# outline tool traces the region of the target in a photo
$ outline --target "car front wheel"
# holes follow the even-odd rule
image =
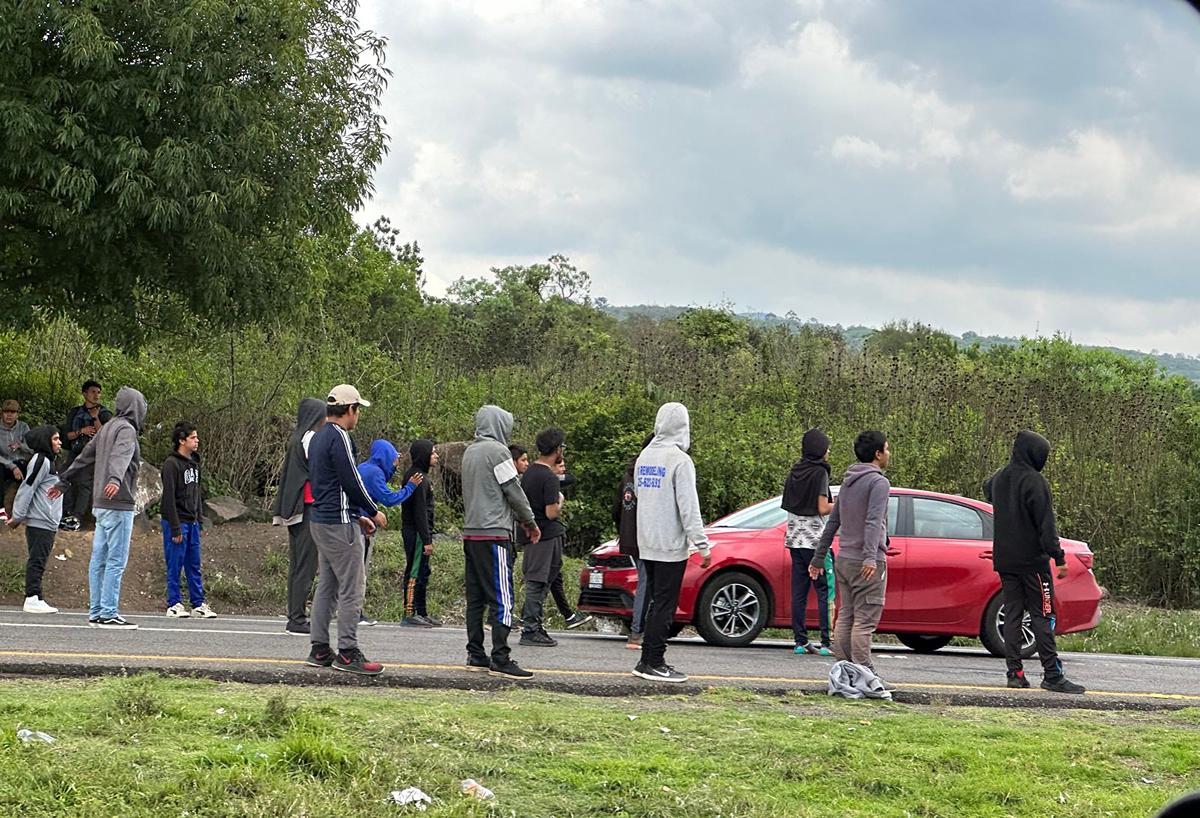
[[[705,586],[698,600],[695,621],[696,630],[704,640],[711,644],[721,646],[744,646],[753,641],[766,625],[769,613],[769,599],[761,583],[753,577],[739,572],[730,572],[716,577]]]
[[[984,613],[980,636],[983,646],[994,656],[1003,658],[1006,654],[1003,636],[1004,612],[1003,613],[1002,595],[998,593],[989,602]],[[1023,618],[1021,631],[1022,641],[1020,654],[1023,659],[1031,658],[1037,652],[1029,614],[1026,612]]]

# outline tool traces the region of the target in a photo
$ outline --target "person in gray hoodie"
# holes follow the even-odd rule
[[[513,429],[513,415],[497,406],[485,404],[475,415],[475,440],[464,451],[461,469],[464,510],[463,537],[464,541],[468,670],[518,680],[529,679],[532,673],[519,667],[512,659],[507,642],[513,623],[514,599],[512,576],[512,557],[514,522],[520,523],[531,543],[539,542],[541,535],[529,503],[521,487],[508,441]],[[483,647],[483,614],[489,608],[493,650],[489,658]]]
[[[666,644],[692,546],[701,554],[701,568],[708,568],[711,563],[710,548],[701,516],[694,463],[687,453],[690,447],[690,420],[687,408],[681,403],[667,403],[660,407],[656,417],[654,438],[638,457],[634,469],[635,478],[637,539],[640,558],[644,564],[651,601],[645,620],[641,659],[633,671],[634,675],[648,680],[674,683],[685,682],[688,677],[665,663]]]
[[[882,473],[890,461],[890,451],[885,435],[878,431],[863,431],[855,440],[854,449],[859,462],[850,466],[843,478],[838,496],[809,568],[810,576],[815,579],[821,575],[825,558],[834,537],[839,535],[839,548],[834,568],[839,606],[833,637],[833,653],[839,660],[850,661],[874,671],[871,659],[872,638],[880,620],[885,602],[887,578],[887,511],[891,484]]]
[[[9,399],[4,401],[0,415],[0,503],[4,508],[0,510],[0,518],[6,513],[3,509],[12,510],[9,495],[10,486],[14,493],[24,478],[27,462],[32,453],[25,442],[25,437],[30,430],[29,426],[19,419],[20,405],[17,400]]]
[[[50,492],[55,496],[82,475],[92,472],[93,506],[96,523],[89,572],[89,589],[90,599],[89,626],[117,629],[136,629],[137,625],[122,618],[118,611],[121,582],[127,562],[135,512],[135,494],[141,461],[138,437],[148,409],[145,397],[138,390],[125,386],[118,391],[115,401],[115,417],[92,438]]]
[[[42,595],[42,579],[48,558],[52,550],[61,515],[62,497],[49,498],[48,490],[58,482],[54,461],[61,447],[59,430],[52,426],[41,426],[33,429],[25,436],[25,442],[34,454],[29,463],[25,477],[18,488],[13,505],[13,513],[7,525],[14,528],[25,522],[28,558],[26,563],[24,611],[28,613],[57,613],[57,609],[46,603]]]

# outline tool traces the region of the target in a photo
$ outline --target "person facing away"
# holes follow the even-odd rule
[[[832,656],[830,614],[827,574],[823,572],[814,579],[808,572],[828,516],[834,505],[830,488],[829,437],[819,428],[806,431],[802,439],[802,457],[793,465],[785,482],[781,505],[788,513],[785,546],[791,558],[791,590],[792,624],[795,643],[794,652],[798,654],[810,653],[827,656]],[[821,641],[816,647],[809,640],[806,618],[809,590],[814,585],[816,590]],[[822,568],[832,569],[832,564],[822,564]]]
[[[680,590],[692,546],[700,550],[702,569],[711,565],[710,546],[704,529],[696,486],[696,468],[687,453],[690,447],[690,420],[687,408],[682,403],[666,403],[658,410],[653,441],[640,453],[635,466],[635,486],[637,501],[637,539],[640,555],[645,565],[650,598],[640,660],[633,670],[634,675],[648,680],[675,683],[685,682],[688,677],[665,663],[666,644],[677,606]]]
[[[839,535],[839,550],[833,566],[839,605],[833,636],[833,652],[836,658],[866,667],[874,673],[871,655],[872,638],[880,620],[885,603],[887,579],[887,513],[890,485],[883,472],[890,462],[890,448],[883,432],[871,430],[860,433],[853,444],[858,462],[850,466],[842,481],[839,494],[811,560],[809,570],[810,577],[816,579],[820,576],[834,537]]]
[[[173,451],[160,468],[163,490],[160,506],[167,585],[166,616],[170,618],[188,618],[192,616],[208,619],[218,616],[206,603],[201,572],[201,543],[202,497],[198,431],[193,423],[181,421],[174,426],[172,433]],[[186,577],[191,611],[183,605],[180,578],[182,572]]]
[[[66,456],[63,469],[67,469],[86,445],[112,417],[112,412],[101,404],[102,385],[93,379],[83,382],[81,389],[83,403],[75,407],[69,412],[61,433]],[[79,480],[65,493],[63,505],[64,515],[60,528],[71,531],[79,530],[86,515],[91,507],[92,487],[90,481],[90,473],[79,474]]]
[[[127,564],[135,511],[135,494],[141,461],[138,437],[148,409],[146,398],[137,390],[124,385],[117,393],[115,401],[115,416],[95,434],[60,477],[59,483],[50,492],[59,493],[78,482],[92,485],[92,503],[96,524],[89,570],[89,625],[96,627],[115,629],[136,629],[137,625],[122,618],[118,610],[122,578]]]
[[[395,445],[385,439],[378,439],[372,442],[368,459],[357,467],[368,494],[377,505],[383,507],[394,507],[400,505],[410,497],[423,480],[423,476],[410,474],[399,490],[392,490],[389,484],[398,469],[400,460]],[[366,536],[364,543],[364,578],[369,572],[373,541],[373,536]],[[361,613],[359,619],[360,625],[373,626],[378,622]]]
[[[993,505],[994,526],[993,565],[1001,580],[1005,621],[1003,631],[1007,670],[1007,685],[1011,688],[1026,688],[1030,686],[1025,676],[1021,657],[1023,616],[1028,614],[1043,672],[1042,688],[1059,693],[1082,694],[1086,688],[1066,679],[1056,648],[1054,633],[1056,600],[1050,561],[1057,563],[1057,579],[1065,579],[1070,572],[1058,537],[1049,483],[1042,473],[1051,449],[1050,442],[1031,430],[1022,430],[1016,435],[1009,464],[991,475],[983,484],[984,498]]]
[[[28,613],[58,613],[57,609],[46,602],[42,592],[42,581],[47,561],[52,551],[61,515],[62,497],[50,498],[49,489],[58,483],[55,459],[62,445],[58,428],[46,425],[33,428],[25,437],[26,444],[33,454],[27,466],[26,473],[16,493],[8,525],[14,529],[24,522],[26,526],[27,558],[25,577],[25,597],[23,610]]]
[[[357,634],[365,592],[364,537],[387,525],[387,519],[367,492],[356,466],[356,449],[350,434],[357,426],[361,409],[371,406],[351,384],[341,384],[331,389],[326,401],[327,422],[313,436],[308,448],[310,481],[313,498],[310,531],[318,555],[318,582],[313,602],[310,639],[311,649],[306,664],[362,675],[378,675],[384,669],[382,664],[368,660],[360,650]],[[330,646],[329,629],[335,610],[338,619],[336,651]]]
[[[432,468],[440,459],[433,440],[419,438],[410,444],[410,466],[402,478],[406,481],[419,474],[423,482],[401,506],[402,518],[402,534],[406,558],[404,598],[406,603],[403,623],[425,627],[440,627],[443,623],[429,615],[427,608],[427,589],[431,572],[430,561],[433,554],[433,533],[435,529],[434,495],[429,475]]]
[[[613,521],[617,527],[619,552],[628,556],[633,560],[637,571],[637,586],[631,611],[630,632],[625,648],[640,651],[643,641],[645,617],[649,592],[645,566],[641,559],[637,539],[637,499],[635,481],[635,472],[637,459],[636,455],[628,461],[625,473],[618,487],[613,508]],[[645,449],[655,437],[652,432],[643,439],[639,452]]]
[[[287,620],[285,632],[296,635],[310,635],[311,629],[306,607],[317,571],[317,555],[310,528],[313,498],[310,479],[308,452],[311,441],[318,429],[325,424],[327,415],[326,402],[316,398],[303,398],[299,404],[296,425],[288,444],[275,498],[272,524],[287,527],[289,542],[289,566],[286,595],[287,601]]]
[[[475,415],[475,439],[464,451],[461,470],[464,508],[463,537],[464,541],[467,633],[467,670],[517,680],[529,679],[533,675],[512,660],[507,638],[513,625],[512,542],[514,524],[519,523],[531,542],[536,544],[542,538],[528,500],[521,488],[516,465],[507,443],[513,427],[513,415],[497,406],[485,404]],[[486,609],[491,627],[492,649],[490,657],[483,648],[483,616]]]

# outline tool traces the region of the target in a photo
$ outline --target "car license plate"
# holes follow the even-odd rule
[[[598,589],[603,587],[604,573],[599,571],[592,571],[589,575],[588,587],[592,589]]]

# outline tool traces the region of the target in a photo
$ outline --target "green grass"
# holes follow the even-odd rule
[[[1087,633],[1066,635],[1058,638],[1058,645],[1062,650],[1106,653],[1184,657],[1200,657],[1200,611],[1192,610],[1173,611],[1130,604],[1109,603],[1102,605],[1101,621],[1097,628]]]
[[[407,813],[385,802],[388,791],[416,785],[435,798],[429,816],[909,816],[1145,816],[1179,793],[1200,786],[1200,710],[1150,714],[921,708],[885,703],[847,703],[812,697],[767,698],[727,688],[692,697],[586,698],[518,688],[500,693],[356,688],[352,690],[255,687],[139,676],[106,680],[0,681],[0,814],[72,818],[192,816],[395,816]],[[473,777],[497,793],[491,805],[460,797],[459,781]],[[55,745],[23,744],[14,735],[19,726],[42,730],[58,737]]]

